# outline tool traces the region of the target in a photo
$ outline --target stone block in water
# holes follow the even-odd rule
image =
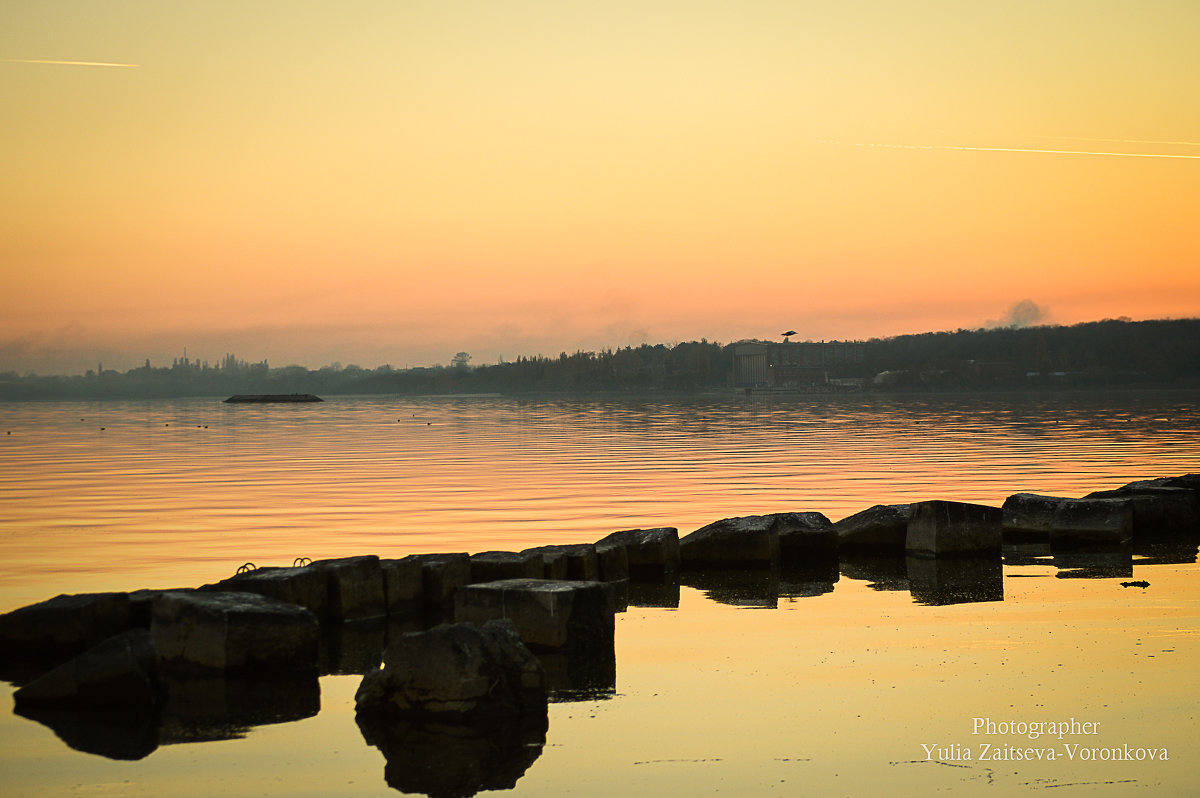
[[[1084,546],[1096,544],[1117,544],[1132,539],[1134,512],[1133,502],[1128,498],[1065,499],[1058,507],[1054,516],[1051,532],[1051,544],[1056,548],[1067,546]]]
[[[18,708],[33,705],[102,706],[106,705],[152,707],[158,703],[158,659],[153,639],[146,629],[135,629],[111,637],[44,674],[15,692],[14,699]]]
[[[1053,524],[1053,519],[1058,507],[1065,499],[1061,497],[1055,497],[1026,493],[1017,493],[1008,497],[1002,507],[1002,530],[1007,535],[1042,537],[1049,537]]]
[[[315,615],[302,607],[250,593],[197,591],[192,593],[167,593],[155,603],[150,630],[163,667],[178,674],[250,673],[257,674],[315,673],[318,665],[319,625]]]
[[[328,618],[344,621],[383,617],[387,614],[383,577],[379,558],[373,554],[353,557],[315,561],[304,567],[325,575],[328,598]]]
[[[689,568],[740,568],[760,566],[765,567],[778,566],[780,559],[779,538],[774,529],[774,516],[746,516],[719,520],[698,529],[680,539],[679,548],[681,564]]]
[[[481,623],[500,618],[511,620],[525,645],[537,649],[553,649],[572,648],[578,651],[611,652],[615,626],[613,601],[610,585],[599,582],[538,580],[507,580],[466,586],[457,593],[455,601],[455,622]]]
[[[0,678],[22,680],[42,673],[115,635],[133,627],[129,597],[127,593],[89,593],[62,595],[0,615]]]
[[[544,574],[543,558],[538,554],[531,552],[490,551],[470,555],[470,581],[474,583],[495,581],[505,579],[542,578]]]
[[[590,544],[567,544],[536,547],[525,551],[536,553],[543,558],[543,562],[548,562],[548,558],[557,561],[560,557],[565,564],[565,572],[561,579],[580,581],[600,581],[600,563],[596,545]]]
[[[773,529],[779,538],[781,562],[785,565],[836,559],[839,546],[838,535],[832,523],[824,514],[817,512],[789,512],[767,517],[774,517]]]
[[[382,669],[374,669],[365,675],[356,694],[356,708],[359,716],[477,721],[525,715],[545,718],[547,705],[543,667],[525,645],[511,621],[499,619],[480,624],[468,623],[443,624],[423,632],[406,633],[388,646],[384,653]]]
[[[331,616],[327,574],[320,570],[305,566],[301,567],[265,567],[243,572],[215,584],[203,586],[202,590],[230,591],[251,593],[304,607],[323,620]]]
[[[463,553],[439,553],[415,555],[421,564],[424,603],[427,608],[442,609],[453,607],[453,596],[459,588],[469,583],[471,578],[470,554]]]
[[[628,548],[621,544],[598,542],[595,546],[599,570],[599,580],[609,582],[621,582],[628,581],[630,577]]]
[[[423,603],[423,578],[421,562],[419,556],[410,556],[400,559],[380,559],[380,566],[382,574],[385,604],[389,615],[401,615],[419,612]]]
[[[876,505],[840,520],[833,525],[838,539],[839,550],[870,552],[879,554],[902,553],[906,545],[908,524],[911,513],[911,504]]]
[[[635,580],[643,579],[661,581],[678,573],[680,565],[680,555],[678,531],[673,527],[625,530],[612,533],[596,543],[596,547],[619,546],[625,548],[630,579]]]
[[[976,556],[989,554],[1000,555],[1002,534],[1002,513],[1000,508],[975,504],[936,500],[912,503],[906,538],[906,552],[920,556]]]
[[[1107,498],[1128,499],[1133,505],[1133,537],[1140,541],[1164,541],[1193,538],[1200,532],[1200,492],[1183,487],[1158,484],[1166,480],[1155,480],[1143,482],[1136,482],[1115,490],[1094,492],[1084,498]]]

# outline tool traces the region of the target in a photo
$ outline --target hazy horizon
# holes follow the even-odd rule
[[[179,4],[9,0],[0,34],[0,96],[7,113],[1,134],[6,190],[0,194],[0,371],[78,374],[99,364],[120,370],[188,355],[213,361],[227,354],[279,364],[432,365],[468,350],[476,362],[646,343],[771,337],[791,328],[801,340],[864,338],[988,326],[1028,301],[1045,323],[1200,316],[1200,140],[1193,76],[1200,73],[1200,5],[1186,0],[899,4],[877,0],[831,4],[657,0],[653,2],[283,2]]]

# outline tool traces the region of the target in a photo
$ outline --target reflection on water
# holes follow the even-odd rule
[[[418,723],[410,721],[381,721],[360,716],[358,722],[367,743],[379,749],[385,757],[384,779],[388,786],[403,793],[423,794],[435,798],[466,798],[482,791],[512,789],[541,754],[546,741],[546,719],[501,721],[469,725],[442,723]]]
[[[583,662],[543,657],[556,694],[547,728],[393,726],[358,729],[353,714],[353,689],[391,638],[438,621],[433,615],[323,627],[320,679],[299,684],[179,683],[160,712],[91,714],[41,711],[32,720],[0,716],[0,766],[11,794],[68,795],[124,783],[130,794],[379,795],[382,786],[436,796],[505,789],[521,796],[775,794],[1026,794],[1032,789],[1106,783],[1173,796],[1194,793],[1194,672],[1200,664],[1200,592],[1195,539],[1106,550],[1057,551],[1044,541],[1005,545],[1002,559],[980,561],[861,556],[795,569],[682,573],[677,581],[628,584],[620,597],[615,654]],[[835,520],[877,503],[939,498],[998,505],[1012,492],[1078,496],[1140,478],[1198,470],[1200,421],[1194,394],[1113,397],[851,398],[580,401],[335,399],[317,407],[230,407],[213,401],[9,404],[0,406],[9,435],[0,441],[0,612],[62,592],[203,584],[233,572],[238,564],[288,565],[297,557],[501,550],[598,539],[613,530],[673,526],[685,533],[725,516],[819,510]],[[971,718],[1017,717],[1098,721],[1101,737],[1070,742],[1167,746],[1173,755],[1166,764],[929,762],[918,743],[972,746]]]

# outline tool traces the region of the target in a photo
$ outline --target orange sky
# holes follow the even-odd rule
[[[98,362],[118,369],[188,354],[216,362],[227,352],[276,364],[427,365],[469,350],[478,364],[530,354],[707,338],[724,342],[796,329],[802,339],[856,338],[987,325],[1023,299],[1037,303],[1051,323],[1200,315],[1200,47],[1200,5],[1191,0],[1008,2],[783,1],[567,2],[549,0],[123,3],[6,0],[0,26],[0,139],[4,176],[0,199],[0,370],[78,373]],[[947,147],[1080,151],[1188,156],[1161,158],[953,149]]]

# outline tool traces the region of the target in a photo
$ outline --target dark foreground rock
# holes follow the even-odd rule
[[[932,500],[912,504],[906,542],[906,551],[917,556],[975,556],[994,555],[999,560],[1002,540],[1002,509],[983,505],[946,501]]]
[[[311,612],[295,605],[249,593],[196,591],[188,594],[166,594],[155,603],[151,631],[162,665],[172,673],[202,675],[219,673],[290,674],[315,673],[318,665],[319,623]]]
[[[547,702],[542,666],[521,640],[514,625],[508,620],[497,620],[478,625],[468,623],[442,624],[427,631],[404,634],[385,649],[383,667],[366,673],[356,694],[356,710],[360,716],[427,721],[479,722],[523,716],[546,718]]]
[[[129,596],[125,593],[90,593],[63,595],[0,615],[0,678],[12,681],[23,681],[38,675],[89,649],[108,638],[132,628]]]
[[[160,691],[157,654],[150,631],[137,628],[112,637],[42,675],[15,692],[14,699],[18,708],[36,705],[49,705],[82,707],[105,706],[152,708],[159,703]]]
[[[543,580],[505,580],[464,587],[457,593],[455,603],[455,620],[459,622],[480,623],[503,618],[511,621],[524,643],[534,649],[547,650],[570,649],[585,654],[592,652],[606,654],[612,651],[615,625],[613,599],[610,586],[605,583]]]
[[[680,569],[680,556],[678,532],[676,528],[664,527],[661,528],[625,530],[612,533],[596,542],[597,549],[619,547],[625,548],[629,579],[634,580],[666,581],[674,577]]]
[[[840,520],[833,525],[837,536],[839,549],[854,552],[871,552],[879,554],[902,554],[906,545],[908,524],[911,513],[911,504],[894,505],[876,505]]]

